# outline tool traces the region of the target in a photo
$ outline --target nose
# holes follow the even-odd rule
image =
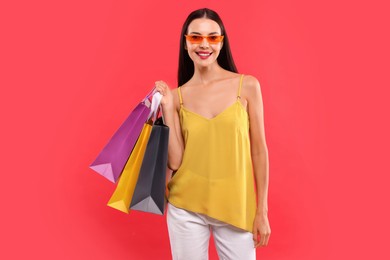
[[[205,48],[209,46],[209,44],[207,38],[203,38],[202,43],[200,45],[201,48]]]

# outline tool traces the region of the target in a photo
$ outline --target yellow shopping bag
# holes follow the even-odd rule
[[[129,213],[129,209],[137,182],[140,170],[145,152],[152,128],[152,121],[150,120],[144,124],[143,128],[134,148],[122,172],[116,188],[107,205],[118,210],[128,214]]]

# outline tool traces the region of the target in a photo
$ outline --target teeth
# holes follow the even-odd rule
[[[198,53],[198,55],[203,56],[210,56],[212,54],[210,53],[207,54],[203,53]]]

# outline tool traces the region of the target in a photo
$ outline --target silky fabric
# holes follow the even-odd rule
[[[241,75],[236,101],[216,116],[210,119],[189,110],[184,105],[179,86],[178,91],[180,102],[180,121],[185,147],[181,165],[166,186],[169,192],[167,198],[170,203],[179,208],[206,215],[210,217],[247,231],[252,232],[256,209],[256,198],[250,149],[249,128],[249,115],[240,101],[240,93],[242,85],[243,75]]]
[[[210,232],[213,233],[214,240],[219,259],[222,260],[256,260],[256,251],[254,244],[252,233],[248,232],[202,214],[196,213],[175,207],[173,204],[168,203],[167,216],[167,223],[170,241],[172,257],[173,260],[207,260],[209,244]]]

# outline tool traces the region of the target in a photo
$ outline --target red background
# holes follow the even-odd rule
[[[1,166],[1,259],[171,259],[165,217],[133,211],[128,216],[105,205],[116,186],[87,168],[131,110],[151,88],[156,80],[165,80],[173,88],[176,84],[180,29],[187,15],[194,9],[208,7],[217,11],[222,17],[231,41],[232,51],[240,73],[255,75],[260,81],[264,102],[266,136],[270,159],[269,215],[272,233],[268,247],[257,249],[258,259],[390,259],[388,247],[389,221],[388,201],[389,167],[389,22],[387,1],[320,1],[298,0],[254,1],[46,1],[2,1],[0,5],[1,48],[0,52]],[[209,259],[217,259],[213,243]]]

